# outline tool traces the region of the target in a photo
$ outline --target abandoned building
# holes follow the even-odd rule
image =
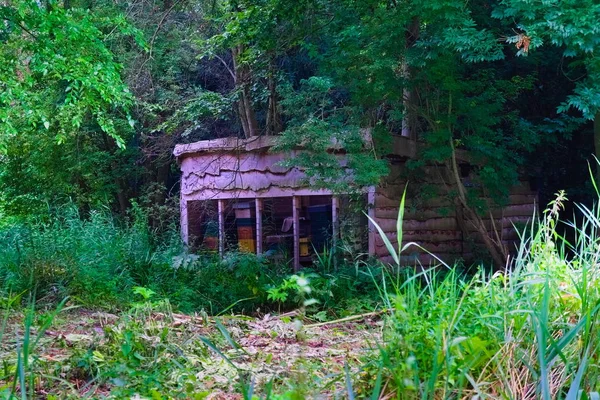
[[[312,261],[314,254],[333,248],[346,238],[349,231],[362,232],[363,241],[352,239],[353,246],[363,246],[362,251],[389,262],[389,254],[382,239],[361,211],[348,210],[348,201],[344,195],[336,194],[328,190],[311,188],[302,170],[280,164],[291,154],[272,151],[276,138],[272,136],[260,136],[248,139],[226,138],[176,145],[174,152],[181,169],[181,233],[183,241],[193,248],[222,253],[233,249],[292,260],[295,270]],[[461,212],[454,203],[443,196],[431,196],[423,198],[408,195],[403,225],[403,242],[414,242],[444,260],[473,259],[481,245],[474,228],[461,222]],[[390,153],[390,174],[377,186],[364,189],[364,210],[381,228],[396,246],[396,221],[401,197],[406,184],[405,162],[417,156],[417,141],[395,135]],[[507,205],[490,211],[486,223],[503,245],[514,249],[518,241],[517,227],[525,224],[533,217],[537,196],[527,183],[522,183],[511,189]],[[431,255],[416,247],[403,254],[403,262],[431,263]],[[426,167],[422,181],[434,186],[444,184],[443,173],[435,166]],[[467,168],[462,177],[469,180]]]

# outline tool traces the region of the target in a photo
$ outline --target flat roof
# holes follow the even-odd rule
[[[179,158],[188,155],[212,152],[247,152],[263,150],[267,150],[277,144],[278,136],[258,136],[249,138],[230,137],[199,141],[187,144],[177,144],[174,149],[173,153],[175,157]],[[401,136],[393,135],[389,155],[395,155],[408,158],[416,158],[417,152],[418,142],[412,139]],[[328,150],[343,150],[343,148],[336,142],[332,142]],[[371,143],[370,136],[367,135],[368,143]],[[458,154],[460,159],[464,158],[463,154]],[[300,146],[297,150],[301,150]],[[463,153],[461,151],[456,153]]]

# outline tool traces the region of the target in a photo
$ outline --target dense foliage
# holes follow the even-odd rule
[[[162,233],[149,228],[147,217],[138,207],[126,222],[119,221],[106,210],[93,212],[88,219],[82,220],[75,206],[71,205],[54,214],[50,223],[36,223],[0,231],[0,285],[3,293],[19,294],[32,292],[42,304],[52,304],[68,296],[84,306],[114,309],[131,302],[135,296],[133,288],[144,287],[155,292],[157,296],[167,297],[176,309],[189,312],[204,310],[212,316],[229,311],[253,314],[257,312],[284,311],[298,306],[294,280],[288,282],[290,266],[284,263],[278,264],[264,258],[244,253],[232,253],[222,260],[214,253],[195,255],[186,253],[174,228]],[[377,296],[371,278],[359,275],[352,264],[335,271],[325,260],[314,265],[315,271],[305,270],[302,274],[311,279],[314,290],[312,296],[319,300],[313,312],[326,311],[330,316],[349,313],[369,307]]]
[[[44,216],[53,207],[73,200],[83,212],[105,203],[124,216],[134,199],[149,195],[159,207],[176,191],[177,174],[171,155],[174,143],[226,136],[281,135],[281,148],[299,145],[309,146],[313,155],[289,161],[305,167],[318,184],[336,187],[344,175],[323,145],[334,140],[347,150],[356,188],[376,182],[386,173],[386,145],[391,134],[405,134],[427,143],[418,161],[411,164],[414,172],[430,161],[451,167],[454,149],[471,150],[475,180],[500,203],[518,176],[538,181],[543,194],[554,194],[556,182],[569,175],[570,167],[553,162],[558,156],[574,161],[579,171],[594,149],[589,119],[593,119],[598,107],[597,28],[598,6],[593,2],[471,1],[461,5],[447,0],[426,2],[348,1],[308,0],[299,2],[230,0],[208,2],[141,0],[132,2],[42,1],[7,1],[0,7],[1,81],[0,114],[1,186],[0,209],[4,219]],[[460,198],[459,182],[450,183],[448,191],[434,194]],[[564,180],[580,194],[586,191],[582,183]],[[482,212],[482,204],[469,204],[475,212]]]

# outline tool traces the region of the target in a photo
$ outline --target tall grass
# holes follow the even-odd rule
[[[283,304],[268,299],[269,290],[282,284],[291,271],[287,265],[270,261],[266,258],[246,253],[228,252],[222,260],[215,254],[189,254],[181,243],[177,227],[159,232],[151,229],[145,213],[135,207],[128,219],[118,220],[107,210],[96,210],[85,216],[80,215],[76,207],[64,207],[48,222],[14,225],[0,230],[0,299],[11,293],[35,292],[38,301],[55,305],[68,295],[75,304],[96,308],[127,308],[133,299],[133,288],[137,286],[151,289],[161,298],[168,298],[177,310],[187,312],[204,310],[213,315],[228,312],[252,314],[258,309],[264,312],[282,307],[288,309],[297,305],[292,298]],[[332,252],[321,255],[317,267],[321,273],[313,282],[314,294],[318,296],[322,308],[341,310],[344,306],[352,312],[370,307],[369,300],[377,301],[376,296],[368,294],[371,282],[367,276],[359,276],[353,267],[341,265],[338,271],[333,271]]]
[[[600,305],[600,207],[578,205],[581,217],[569,224],[576,234],[570,243],[557,232],[558,217],[566,198],[561,192],[544,213],[523,232],[523,240],[508,270],[493,274],[482,270],[474,275],[466,275],[460,268],[445,266],[418,271],[400,267],[401,255],[408,245],[388,246],[396,264],[380,279],[381,269],[373,269],[375,286],[366,283],[369,277],[344,271],[312,277],[313,294],[322,296],[322,307],[349,306],[348,296],[360,296],[370,290],[378,291],[386,311],[383,340],[376,357],[369,359],[359,380],[345,369],[345,381],[350,398],[447,399],[591,399],[599,397],[600,378],[598,316]],[[158,241],[141,214],[135,215],[129,223],[118,222],[107,213],[95,212],[85,219],[68,207],[52,223],[16,227],[0,232],[0,288],[6,293],[34,292],[40,298],[57,303],[68,295],[79,305],[129,304],[135,286],[142,286],[157,292],[158,297],[168,297],[176,305],[188,304],[194,309],[204,308],[213,315],[248,306],[250,311],[265,303],[268,286],[281,289],[284,275],[262,260],[248,255],[230,254],[224,261],[187,256],[180,245],[175,231]],[[16,366],[10,372],[14,388],[32,388],[29,360],[37,340],[25,335],[18,344]],[[33,323],[32,309],[26,313],[25,325]],[[398,218],[398,238],[402,237],[402,216]],[[7,313],[0,328],[0,341],[6,325]],[[321,258],[321,265],[330,265],[327,258]]]
[[[432,268],[419,273],[409,273],[387,277],[380,286],[383,300],[394,311],[386,320],[385,336],[377,367],[386,379],[385,391],[399,399],[455,399],[466,398],[489,399],[572,399],[597,398],[600,376],[598,361],[598,348],[600,341],[597,322],[600,305],[600,272],[598,266],[600,255],[600,207],[579,206],[584,219],[570,224],[577,234],[573,244],[559,235],[556,229],[559,212],[566,200],[564,193],[559,193],[539,220],[535,221],[524,234],[522,244],[510,268],[504,272],[491,275],[482,271],[473,276],[465,276],[456,268]],[[398,228],[402,223],[400,214]],[[399,251],[394,259],[399,259]]]
[[[135,285],[143,286],[173,273],[162,266],[171,264],[172,257],[182,251],[175,234],[172,241],[157,241],[142,213],[134,213],[130,222],[117,221],[108,211],[94,211],[84,219],[74,206],[61,209],[49,223],[37,223],[11,226],[0,231],[0,290],[15,293],[35,289],[38,299],[56,302],[68,295],[73,296],[79,303],[100,305],[120,302],[131,292],[130,288]]]

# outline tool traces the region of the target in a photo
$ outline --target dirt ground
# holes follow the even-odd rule
[[[112,346],[118,348],[120,344],[115,332],[121,332],[134,321],[144,321],[136,334],[146,346],[153,346],[161,340],[156,332],[168,332],[168,343],[177,349],[169,357],[181,353],[188,362],[184,370],[193,375],[208,399],[243,399],[239,391],[240,375],[259,393],[270,383],[274,392],[284,392],[302,386],[314,390],[312,398],[338,398],[345,389],[346,381],[345,364],[355,377],[368,354],[374,353],[381,338],[381,321],[367,317],[354,320],[311,324],[309,320],[302,323],[295,313],[280,315],[265,315],[260,318],[252,318],[245,316],[224,316],[217,319],[203,315],[189,315],[143,311],[121,315],[79,308],[75,308],[58,314],[48,329],[40,330],[46,317],[43,313],[37,314],[30,332],[31,340],[40,337],[33,350],[36,398],[57,398],[87,396],[93,398],[111,397],[111,390],[115,381],[102,378],[102,365],[94,378],[72,372],[77,358],[90,349],[107,352]],[[16,313],[9,317],[0,347],[0,359],[7,365],[16,365],[16,355],[24,340],[24,314]],[[11,382],[5,377],[4,384]],[[95,353],[93,357],[103,358]]]

